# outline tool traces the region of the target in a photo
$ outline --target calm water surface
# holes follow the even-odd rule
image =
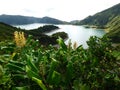
[[[55,25],[58,26],[60,29],[53,31],[49,33],[46,33],[44,34],[51,35],[54,33],[58,32],[62,32],[63,31],[67,33],[69,38],[65,41],[66,45],[70,39],[72,43],[77,42],[78,45],[83,45],[84,48],[88,47],[87,46],[86,41],[88,41],[90,37],[91,36],[95,36],[102,37],[105,33],[105,31],[101,29],[87,28],[86,28],[82,26],[68,25]],[[20,25],[15,25],[16,27],[20,27],[20,28],[28,30],[40,27],[41,26],[45,25],[47,24],[35,23],[34,24]]]

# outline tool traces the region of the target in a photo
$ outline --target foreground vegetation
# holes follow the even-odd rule
[[[15,35],[15,41],[8,41],[0,42],[0,90],[11,90],[9,89],[16,90],[119,90],[120,86],[120,53],[118,48],[116,49],[111,46],[111,42],[109,42],[109,39],[105,37],[101,38],[95,37],[91,37],[88,42],[87,40],[88,48],[89,49],[85,49],[81,46],[77,47],[76,42],[72,47],[70,41],[68,45],[65,45],[64,41],[60,38],[57,40],[59,45],[57,48],[50,45],[46,48],[41,45],[39,45],[38,41],[34,41],[31,36],[26,40],[24,37],[24,33],[16,32]]]

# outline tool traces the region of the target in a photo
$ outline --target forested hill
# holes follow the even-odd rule
[[[106,35],[112,39],[112,42],[116,43],[120,43],[120,15],[116,17],[110,21],[107,25],[108,28],[109,26],[108,30],[108,33]]]
[[[11,26],[7,24],[3,23],[0,22],[0,43],[2,41],[9,40],[13,40],[14,34],[15,31],[24,32],[26,37],[29,35],[32,35],[33,37],[33,39],[35,39],[39,40],[40,43],[44,45],[54,44],[58,43],[55,41],[57,40],[59,36],[64,39],[68,38],[67,37],[67,34],[64,32],[59,33],[59,32],[54,34],[53,36],[49,36],[44,34],[45,32],[49,32],[53,30],[59,29],[59,27],[52,25],[47,25],[37,28],[39,29],[29,30],[25,30]]]
[[[27,16],[15,15],[8,15],[2,14],[4,15],[0,15],[0,22],[4,22],[4,23],[18,25],[22,24],[26,24],[39,23],[44,23],[57,24],[63,24],[66,22],[53,18],[49,17],[45,17],[39,18]]]
[[[0,22],[0,41],[2,41],[2,40],[10,40],[13,39],[14,36],[14,33],[15,31],[24,32],[26,35],[31,35],[34,36],[35,39],[37,36],[38,38],[42,36],[45,36],[44,34],[41,34],[41,30],[38,31],[38,30],[35,30],[35,31],[32,30],[32,31],[31,30],[23,30],[23,29],[17,28],[4,23],[2,23]],[[50,27],[54,27],[54,26],[50,26]],[[50,28],[48,30],[52,30]],[[44,26],[44,29],[46,26]],[[42,26],[41,29],[42,29]],[[48,27],[48,26],[47,27]],[[39,36],[39,37],[38,36]]]
[[[75,23],[77,24],[84,25],[96,25],[101,26],[105,25],[109,22],[116,17],[120,15],[120,3],[116,5],[101,12],[97,13],[96,14],[92,16],[88,16],[88,17],[84,19],[79,22]]]
[[[15,31],[22,31],[18,29],[7,24],[3,23],[0,22],[0,41],[11,39],[13,39],[13,35]]]
[[[94,14],[96,15],[90,16],[88,17],[76,23],[76,24],[81,25],[95,25],[99,27],[97,28],[103,28],[107,29],[108,32],[107,35],[112,41],[112,42],[116,43],[120,43],[120,3],[112,7],[101,12]]]

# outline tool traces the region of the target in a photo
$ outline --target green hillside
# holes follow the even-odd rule
[[[14,30],[15,31],[21,31],[21,30],[11,26],[4,23],[1,23],[0,21],[0,41],[5,40],[12,39],[13,37]]]
[[[116,17],[111,21],[107,24],[107,27],[110,27],[108,29],[109,33],[107,33],[107,36],[111,38],[112,40],[112,42],[119,43],[120,43],[120,15]]]
[[[49,36],[44,34],[45,32],[49,32],[53,30],[59,29],[59,27],[52,25],[46,25],[42,27],[36,28],[38,29],[30,30],[25,30],[18,28],[14,27],[4,23],[0,23],[0,41],[9,40],[13,40],[15,30],[16,31],[20,31],[24,32],[26,37],[28,37],[28,35],[32,35],[34,39],[38,39],[41,44],[47,45],[52,44],[56,44],[57,43],[56,40],[58,38],[55,38],[59,36],[63,38],[63,39],[67,38],[67,34],[64,32],[60,33],[56,33],[57,36],[56,37],[52,36]]]
[[[94,25],[99,28],[103,28],[107,30],[106,31],[109,33],[105,34],[112,40],[112,42],[116,43],[120,43],[120,24],[119,26],[120,22],[120,3],[112,7],[101,12],[97,13],[96,14],[92,16],[88,16],[88,17],[76,23],[76,24],[81,25]]]
[[[101,12],[94,14],[96,15],[90,16],[89,16],[86,18],[77,23],[77,24],[84,25],[93,25],[104,26],[105,25],[117,16],[120,15],[120,3],[112,7]]]

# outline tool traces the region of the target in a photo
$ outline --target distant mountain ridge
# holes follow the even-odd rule
[[[12,25],[12,24],[17,25],[26,24],[39,23],[43,23],[56,24],[64,24],[65,22],[54,18],[48,17],[39,18],[27,16],[17,15],[8,15],[2,14],[4,15],[0,15],[0,22],[1,22]]]

